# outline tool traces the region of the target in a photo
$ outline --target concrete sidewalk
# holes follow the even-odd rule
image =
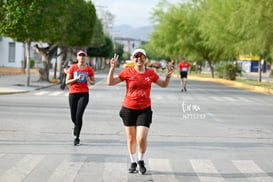
[[[40,82],[38,81],[39,77],[39,73],[37,72],[32,72],[34,73],[30,74],[30,85],[29,87],[25,87],[27,78],[26,74],[11,74],[13,73],[7,74],[1,74],[0,77],[0,95],[3,94],[8,94],[23,93],[31,91],[36,90],[43,88],[49,87],[57,83],[52,83],[44,81]],[[52,78],[52,72],[50,72],[50,78]]]
[[[258,80],[258,73],[256,72],[251,72],[249,73],[243,73],[243,74],[242,76],[248,79],[257,80]],[[271,77],[270,76],[270,71],[265,72],[267,73],[262,73],[261,77],[262,81],[264,81],[273,82],[273,78]]]

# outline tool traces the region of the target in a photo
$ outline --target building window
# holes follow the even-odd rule
[[[15,61],[15,42],[10,42],[9,45],[9,61],[10,63],[14,63]]]

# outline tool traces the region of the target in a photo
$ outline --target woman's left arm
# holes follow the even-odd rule
[[[171,65],[168,64],[167,66],[168,70],[168,72],[167,72],[165,80],[163,80],[159,78],[155,83],[161,87],[165,88],[166,87],[168,86],[171,76],[174,70],[173,69],[171,66]]]
[[[90,76],[92,77],[87,77],[87,80],[89,84],[94,85],[95,85],[95,80],[94,76]]]

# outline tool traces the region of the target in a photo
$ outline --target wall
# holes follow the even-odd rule
[[[0,67],[20,68],[22,67],[22,65],[21,61],[25,59],[26,59],[26,54],[24,50],[24,44],[21,42],[16,42],[12,39],[7,37],[2,37],[2,41],[0,38]],[[30,59],[34,59],[36,62],[37,63],[36,66],[43,65],[41,64],[42,60],[41,56],[32,48],[36,43],[32,43],[30,51]],[[11,42],[15,43],[15,62],[9,62],[9,43],[11,43]]]
[[[23,47],[23,43],[15,42],[15,62],[9,62],[9,43],[14,41],[10,38],[3,37],[1,41],[0,39],[0,66],[3,67],[21,68],[21,60],[23,60],[24,56]]]

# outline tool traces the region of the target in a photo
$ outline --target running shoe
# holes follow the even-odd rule
[[[79,138],[75,138],[74,140],[74,144],[75,146],[80,145],[80,139]]]
[[[136,172],[137,164],[138,163],[135,162],[131,163],[131,165],[129,169],[128,170],[129,173],[135,173]]]
[[[144,165],[144,161],[143,160],[139,160],[141,161],[138,161],[139,169],[139,174],[145,175],[144,174],[146,173],[146,169]]]
[[[186,87],[185,86],[184,89],[186,93],[187,91]]]

